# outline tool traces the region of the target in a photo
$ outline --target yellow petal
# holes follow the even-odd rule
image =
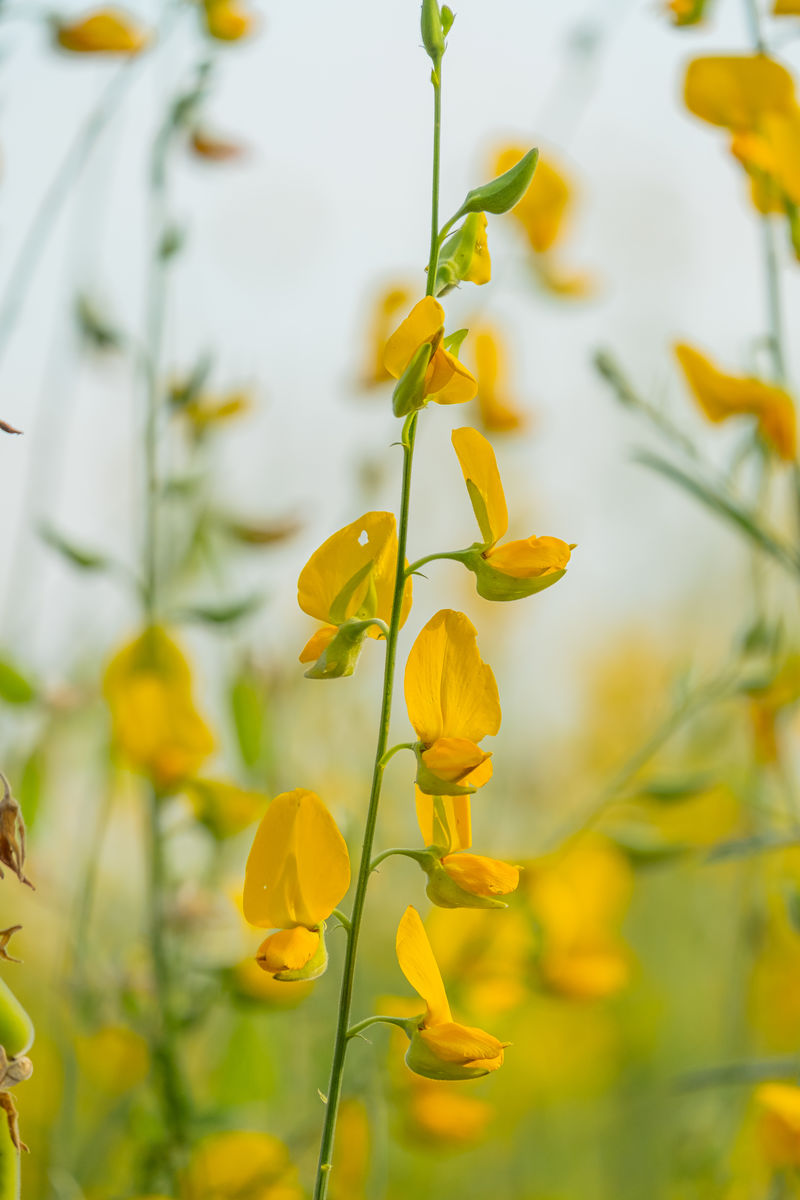
[[[470,1027],[449,1021],[444,1023],[426,1023],[420,1034],[425,1043],[434,1054],[445,1062],[491,1071],[498,1069],[503,1064],[504,1050],[509,1044],[501,1042],[492,1035],[478,1028]]]
[[[393,603],[397,557],[397,534],[394,514],[387,512],[370,512],[330,536],[313,554],[301,572],[298,582],[298,603],[302,610],[325,623],[339,625],[346,619],[356,617],[363,619],[377,617],[389,623]],[[405,622],[412,600],[411,579],[406,584],[400,624]],[[312,652],[310,642],[302,653]]]
[[[485,555],[486,560],[496,569],[509,576],[522,579],[535,578],[565,569],[570,559],[571,551],[569,545],[558,538],[547,536],[537,537],[533,536],[526,539],[509,542],[491,549]]]
[[[765,1156],[772,1166],[800,1166],[800,1088],[794,1084],[772,1082],[760,1085],[753,1096],[759,1112],[759,1131]]]
[[[800,15],[800,0],[774,0],[772,12],[774,16],[787,15]]]
[[[472,840],[470,795],[434,797],[423,793],[415,787],[415,795],[417,818],[423,841],[426,846],[436,846],[448,852],[469,849]]]
[[[477,393],[477,381],[470,371],[452,354],[440,347],[434,355],[434,368],[438,373],[434,376],[429,388],[426,383],[426,394],[433,402],[446,405],[464,403],[474,399]]]
[[[152,627],[118,652],[108,665],[104,680],[104,692],[111,712],[113,744],[128,766],[149,776],[158,790],[168,790],[197,772],[214,750],[213,735],[193,704],[189,664],[178,647],[162,628]]]
[[[420,632],[410,652],[405,673],[405,695],[409,718],[422,743],[429,746],[441,738],[462,738],[478,744],[485,736],[496,734],[500,728],[501,714],[496,682],[492,670],[480,657],[475,628],[464,614],[447,609],[436,614]]]
[[[757,414],[759,430],[762,436],[772,447],[778,456],[785,461],[792,461],[796,458],[797,446],[796,412],[791,397],[782,389],[765,385],[761,385],[765,390],[761,398],[761,407]]]
[[[262,793],[245,789],[225,780],[203,778],[189,781],[186,790],[196,819],[208,828],[215,837],[222,838],[234,836],[256,821],[266,806],[266,798]]]
[[[251,32],[253,25],[253,19],[236,0],[205,0],[205,7],[206,29],[209,35],[217,40],[229,42],[237,41],[247,36]]]
[[[485,213],[476,213],[469,216],[466,223],[474,223],[476,230],[473,251],[468,268],[462,278],[479,286],[491,281],[491,263],[486,232],[488,222]]]
[[[256,960],[260,968],[273,976],[282,972],[299,970],[311,960],[319,948],[320,934],[301,925],[288,929],[283,929],[269,935],[259,946],[256,956]]]
[[[432,745],[422,752],[422,759],[426,767],[441,779],[450,782],[464,780],[485,763],[491,756],[470,740],[461,738],[439,738]]]
[[[111,7],[98,10],[82,18],[56,26],[56,40],[62,48],[75,53],[100,53],[134,55],[144,49],[150,40],[150,36],[126,12]]]
[[[467,426],[452,431],[452,442],[459,461],[485,545],[491,546],[504,536],[508,528],[508,512],[503,488],[494,451],[490,443],[477,431]]]
[[[773,176],[778,189],[794,204],[800,204],[800,110],[796,107],[787,113],[767,113],[762,120],[763,141],[766,160],[764,167]]]
[[[511,432],[522,428],[527,424],[528,416],[509,395],[507,380],[507,356],[504,343],[498,331],[490,326],[484,326],[474,331],[472,342],[474,349],[478,387],[478,402],[482,425],[488,432]]]
[[[300,663],[316,662],[326,648],[336,635],[338,626],[326,624],[319,628],[308,641],[301,652],[299,659]]]
[[[396,953],[401,970],[409,983],[427,1004],[426,1024],[436,1024],[452,1021],[450,1009],[441,975],[419,914],[413,906],[409,906],[402,917],[398,928],[396,942]]]
[[[442,860],[442,864],[448,875],[463,889],[476,895],[490,897],[508,894],[516,890],[519,883],[519,868],[507,863],[480,855],[464,854],[446,855]]]
[[[201,1139],[193,1149],[183,1182],[186,1196],[194,1200],[231,1200],[248,1197],[270,1200],[279,1196],[281,1200],[301,1200],[303,1194],[299,1186],[296,1173],[284,1144],[272,1135],[254,1131],[237,1130],[214,1133]]]
[[[315,793],[302,789],[278,795],[272,802],[257,831],[247,862],[243,898],[243,911],[248,922],[256,926],[286,929],[296,924],[313,928],[330,915],[349,887],[350,867],[346,844],[331,814]]]
[[[425,342],[432,342],[444,329],[444,309],[433,297],[426,296],[414,306],[409,314],[387,341],[383,361],[386,369],[392,377],[399,378],[405,370],[417,349]]]
[[[363,386],[371,387],[387,381],[391,376],[384,364],[384,356],[388,339],[396,324],[399,314],[406,309],[411,299],[411,294],[406,286],[391,284],[380,293],[374,306],[367,333],[367,342],[368,346],[365,365],[361,379]]]
[[[714,125],[736,130],[755,130],[766,112],[789,112],[794,105],[794,84],[790,73],[778,63],[764,55],[703,56],[693,60],[688,65],[684,87],[684,98],[687,108],[696,116]]]

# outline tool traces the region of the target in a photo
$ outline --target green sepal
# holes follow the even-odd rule
[[[428,55],[435,65],[439,63],[445,49],[443,23],[439,8],[438,0],[423,0],[422,4],[420,25],[423,44]]]
[[[368,629],[375,624],[375,620],[364,620],[350,619],[342,624],[315,664],[305,672],[305,677],[313,679],[326,679],[350,676],[354,673]]]
[[[456,357],[458,357],[461,347],[469,332],[468,328],[461,328],[444,337],[442,343],[444,349]]]
[[[504,573],[492,567],[489,561],[484,557],[483,546],[477,544],[469,549],[452,556],[462,562],[476,577],[476,589],[479,595],[485,599],[499,602],[518,600],[541,592],[559,581],[566,573],[566,568],[531,578],[518,578]]]
[[[371,575],[375,560],[370,559],[355,573],[339,592],[330,605],[328,612],[329,619],[332,624],[342,625],[347,619],[347,611],[349,604],[362,582]],[[370,584],[361,607],[355,616],[361,619],[365,619],[374,616],[377,605],[374,582],[370,579]]]
[[[444,780],[429,769],[424,762],[422,758],[424,747],[421,743],[415,743],[414,751],[417,761],[417,772],[415,783],[424,794],[436,797],[447,795],[466,795],[474,793],[477,789],[471,786],[463,786],[453,781]]]
[[[468,192],[464,201],[453,220],[470,213],[484,212],[496,215],[507,212],[519,202],[529,187],[535,171],[539,155],[539,150],[534,148],[527,152],[520,161],[502,175],[487,183]]]
[[[392,398],[393,413],[397,417],[405,417],[425,406],[425,394],[424,389],[425,377],[433,352],[432,344],[426,342],[416,350],[408,365],[395,386]]]
[[[426,895],[436,906],[444,908],[463,908],[504,909],[508,907],[506,903],[496,898],[478,895],[463,888],[448,874],[440,859],[432,854],[428,856],[430,864],[421,861],[421,865],[428,875],[428,883],[426,887]]]
[[[474,212],[469,214],[460,229],[450,236],[442,247],[436,277],[435,295],[441,296],[446,294],[464,280],[469,270],[475,255],[476,244],[483,231],[480,222],[483,212]]]
[[[424,1077],[436,1080],[458,1081],[478,1078],[490,1073],[486,1068],[471,1067],[448,1062],[436,1056],[421,1036],[422,1023],[425,1017],[416,1018],[415,1028],[410,1035],[410,1044],[405,1056],[406,1065],[415,1073]]]
[[[9,1059],[26,1054],[34,1041],[34,1030],[32,1022],[25,1009],[5,982],[0,978],[0,1044]]]
[[[313,957],[301,968],[278,973],[273,976],[277,981],[284,982],[314,981],[326,972],[328,964],[328,954],[325,939],[325,921],[319,925],[319,946]]]
[[[446,38],[455,20],[455,15],[452,10],[448,5],[442,5],[441,12],[441,18],[443,34]]]

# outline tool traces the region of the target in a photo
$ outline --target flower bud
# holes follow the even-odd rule
[[[551,586],[562,578],[566,573],[566,568],[553,570],[533,577],[521,578],[505,573],[492,566],[490,559],[485,556],[481,546],[477,545],[458,555],[459,560],[476,576],[476,590],[482,598],[492,601],[510,601],[531,596]]]
[[[426,342],[418,347],[394,388],[392,399],[393,410],[395,417],[404,417],[414,411],[424,407],[426,375],[433,351],[432,343]]]
[[[532,180],[539,157],[538,149],[534,148],[527,152],[516,164],[503,174],[488,183],[470,191],[458,212],[457,218],[470,213],[484,212],[496,215],[509,211],[521,200]]]
[[[506,903],[497,897],[515,891],[519,881],[519,870],[509,864],[482,856],[469,854],[452,854],[439,859],[432,855],[422,864],[428,875],[427,895],[435,905],[445,908],[507,908]]]
[[[328,958],[324,935],[324,921],[318,929],[309,929],[304,926],[297,926],[291,929],[279,930],[269,935],[258,948],[256,959],[259,966],[278,981],[314,980],[323,974],[327,968]]]
[[[354,673],[368,631],[374,622],[370,620],[357,620],[349,619],[342,624],[325,647],[314,665],[305,672],[305,677],[315,679],[329,679],[350,676]]]
[[[469,281],[481,286],[491,279],[491,264],[486,239],[487,218],[483,212],[469,214],[459,230],[451,236],[442,248],[436,278],[435,295],[442,296],[463,281]]]
[[[480,1030],[473,1030],[455,1023],[447,1023],[429,1028],[419,1024],[410,1035],[410,1043],[405,1056],[406,1065],[416,1074],[436,1080],[459,1081],[479,1078],[488,1074],[502,1064],[505,1045]],[[492,1053],[492,1058],[469,1057],[463,1051],[464,1035],[477,1034],[474,1054]]]
[[[421,12],[421,32],[424,48],[436,67],[440,61],[445,49],[442,17],[439,10],[438,0],[423,0]]]

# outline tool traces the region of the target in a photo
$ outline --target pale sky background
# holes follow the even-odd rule
[[[684,637],[691,614],[698,646],[711,628],[723,645],[736,620],[716,616],[746,580],[743,554],[732,537],[664,482],[627,461],[640,427],[620,413],[590,365],[596,347],[611,346],[646,396],[671,396],[672,412],[716,450],[730,445],[726,431],[704,430],[671,366],[669,346],[677,336],[695,341],[731,370],[742,366],[765,323],[759,233],[742,174],[726,153],[724,135],[692,119],[678,103],[683,63],[697,53],[748,49],[744,0],[718,0],[703,30],[673,30],[656,0],[461,0],[444,65],[442,216],[456,208],[468,188],[487,178],[490,149],[504,135],[554,149],[573,171],[582,195],[562,259],[597,276],[601,286],[594,301],[557,303],[529,288],[519,266],[521,244],[507,220],[493,220],[489,233],[496,282],[479,292],[468,284],[448,302],[448,327],[459,328],[478,307],[510,330],[516,394],[537,414],[530,435],[498,444],[516,534],[549,533],[579,544],[567,579],[538,598],[502,608],[503,622],[492,622],[453,564],[433,567],[431,585],[420,583],[409,636],[443,603],[466,608],[483,627],[484,653],[512,650],[500,690],[523,709],[563,710],[586,655],[598,655],[626,626]],[[295,606],[295,577],[312,548],[364,508],[351,479],[364,456],[380,454],[389,474],[373,507],[395,507],[400,460],[388,395],[359,399],[354,383],[364,352],[363,323],[374,286],[398,273],[422,283],[428,243],[431,95],[415,0],[260,3],[261,33],[246,45],[217,48],[217,80],[207,109],[209,125],[243,140],[253,151],[243,165],[210,167],[178,154],[173,173],[173,212],[188,228],[189,244],[173,275],[168,364],[187,367],[204,347],[216,353],[218,383],[254,382],[260,411],[224,436],[217,481],[228,506],[255,516],[299,512],[307,523],[301,536],[272,557],[258,557],[235,592],[263,586],[271,599],[250,640],[293,655],[312,627]],[[91,648],[113,644],[134,620],[111,584],[74,577],[46,551],[14,558],[14,537],[33,538],[29,522],[46,515],[75,540],[130,558],[137,509],[141,396],[127,367],[78,359],[68,311],[75,288],[90,288],[127,327],[141,331],[147,151],[166,99],[187,76],[201,41],[188,11],[158,50],[134,67],[135,78],[49,239],[1,370],[2,416],[25,429],[25,437],[0,441],[5,570],[21,565],[2,633],[18,654],[57,675]],[[77,129],[119,66],[51,52],[32,0],[24,0],[24,18],[1,25],[0,137],[3,157],[0,286],[40,199]],[[433,406],[420,425],[411,556],[472,542],[473,518],[449,442],[449,429],[472,418]],[[602,37],[586,97],[569,68],[571,42],[582,30]],[[800,270],[785,254],[784,284],[793,368]],[[26,475],[35,456],[43,463],[32,507],[23,513]],[[795,24],[772,22],[770,32],[785,38]],[[147,19],[158,6],[130,4]]]

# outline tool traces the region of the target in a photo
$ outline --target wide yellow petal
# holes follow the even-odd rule
[[[501,714],[496,682],[492,670],[480,657],[475,628],[463,613],[445,609],[436,614],[421,631],[410,651],[405,674],[405,695],[409,718],[423,744],[430,746],[440,738],[462,738],[478,744],[485,736],[496,734],[500,728]]]
[[[791,74],[779,64],[765,55],[750,55],[705,56],[694,59],[688,64],[684,86],[684,99],[687,107],[695,116],[714,125],[736,130],[755,130],[767,112],[789,112],[794,104],[794,85]]]
[[[492,756],[467,738],[439,738],[422,753],[421,757],[426,767],[441,779],[450,782],[455,782],[463,779],[485,763]]]
[[[498,1069],[503,1064],[504,1050],[509,1044],[500,1041],[492,1035],[478,1028],[465,1026],[455,1022],[450,1021],[441,1023],[426,1023],[420,1034],[425,1043],[434,1054],[445,1062],[492,1071]]]
[[[519,883],[519,868],[510,864],[484,856],[469,854],[454,854],[445,856],[442,860],[442,865],[449,876],[463,889],[476,895],[490,897],[508,894],[516,890]]]
[[[800,0],[774,0],[772,12],[773,16],[788,15],[800,15]]]
[[[256,960],[260,968],[269,974],[275,975],[283,972],[300,970],[312,959],[319,947],[320,935],[318,931],[309,929],[302,925],[287,929],[282,929],[269,935],[259,946],[256,956]]]
[[[395,515],[388,512],[372,511],[333,534],[313,554],[301,572],[298,582],[298,603],[302,610],[327,624],[339,625],[349,618],[364,618],[377,617],[389,623],[393,603],[397,557],[397,536]],[[406,584],[401,619],[403,623],[411,606],[412,591],[410,578]],[[311,655],[310,642],[302,653]]]
[[[75,53],[135,55],[144,49],[150,40],[150,35],[124,11],[110,7],[98,10],[84,17],[68,23],[59,24],[56,28],[56,39],[61,48]]]
[[[479,328],[473,332],[472,342],[478,385],[478,403],[482,426],[489,432],[510,432],[523,428],[528,420],[527,414],[520,408],[509,394],[508,385],[507,351],[502,337],[496,329],[487,325]]]
[[[444,363],[444,370],[449,371],[449,375],[446,381],[440,386],[432,387],[426,394],[430,400],[438,404],[449,405],[470,402],[477,394],[477,381],[473,375],[454,355],[440,347],[437,351],[435,357]]]
[[[401,970],[409,983],[425,1002],[427,1007],[426,1024],[446,1023],[452,1020],[450,1009],[441,975],[419,914],[413,906],[408,906],[400,921],[396,939],[396,953]]]
[[[423,841],[426,846],[437,846],[448,852],[467,849],[471,846],[472,839],[471,828],[471,808],[469,795],[436,797],[427,795],[415,787],[415,796],[417,819]]]
[[[289,928],[298,924],[313,928],[330,915],[350,885],[350,865],[346,844],[331,814],[316,794],[304,789],[296,789],[275,798],[261,821],[247,861],[243,897],[244,916],[250,924],[270,928]]]
[[[336,635],[338,627],[334,625],[326,624],[317,629],[302,649],[299,658],[300,663],[316,662],[326,648]]]
[[[503,488],[493,448],[486,438],[477,431],[469,427],[463,427],[452,431],[451,440],[459,461],[485,545],[492,546],[503,537],[508,528],[508,512]]]
[[[486,560],[496,569],[509,576],[522,579],[535,578],[565,569],[570,559],[571,551],[569,545],[560,539],[548,536],[537,537],[533,536],[526,539],[512,541],[492,548],[485,555]]]
[[[432,342],[444,329],[444,309],[434,297],[426,296],[413,307],[410,313],[388,339],[383,356],[383,363],[390,376],[398,378],[402,375],[417,349],[425,342]]]

